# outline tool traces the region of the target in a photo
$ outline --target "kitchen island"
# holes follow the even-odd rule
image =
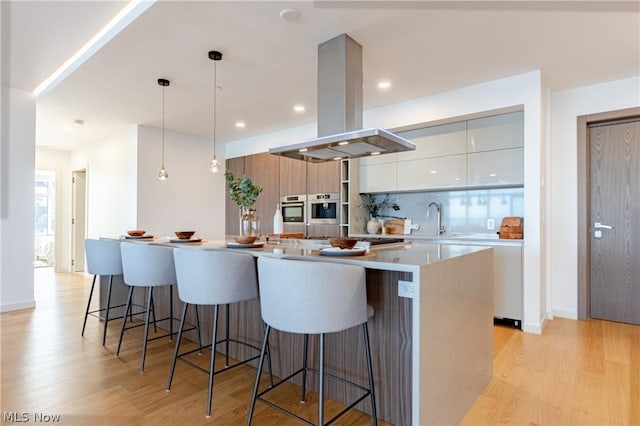
[[[227,248],[224,241],[204,241],[200,243],[176,244],[163,240],[154,240],[155,244],[192,249],[241,250],[256,257],[265,256],[352,264],[366,267],[368,302],[376,311],[369,321],[379,418],[400,425],[458,424],[492,376],[493,277],[492,248],[474,246],[429,244],[417,242],[377,246],[361,256],[321,256],[319,250],[323,245],[303,240],[284,240],[279,244],[269,244],[253,249]],[[327,368],[354,381],[365,383],[366,375],[361,335],[357,328],[345,332],[327,336]],[[260,345],[262,333],[258,301],[249,301],[232,310],[230,322],[232,333]],[[279,375],[290,371],[301,362],[301,345],[296,336],[276,333],[271,340],[274,374]],[[343,402],[353,400],[356,393],[339,385],[328,384],[327,397]],[[157,310],[168,304],[168,297],[154,295]],[[239,348],[230,355],[239,358],[248,355],[247,349]],[[357,352],[354,356],[342,357],[343,349],[347,347]],[[365,400],[357,408],[369,413],[369,404]],[[210,324],[204,324],[203,336],[209,335]],[[207,311],[201,311],[201,320],[211,317]]]

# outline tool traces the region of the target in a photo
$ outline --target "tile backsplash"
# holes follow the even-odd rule
[[[419,230],[413,230],[411,234],[424,235],[437,235],[437,216],[433,207],[429,217],[427,217],[427,207],[430,202],[441,203],[442,224],[446,230],[445,234],[494,234],[498,231],[503,217],[508,216],[524,216],[524,187],[515,187],[511,188],[482,189],[433,192],[375,194],[375,201],[382,201],[387,195],[390,202],[399,205],[400,209],[396,211],[390,208],[383,209],[380,213],[380,219],[384,219],[385,215],[411,219],[413,224],[419,224]],[[486,229],[488,219],[494,219],[495,229],[491,230]]]

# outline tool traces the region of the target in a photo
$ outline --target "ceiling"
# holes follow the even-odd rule
[[[49,92],[37,98],[36,143],[57,149],[72,150],[103,140],[134,124],[162,127],[162,90],[156,81],[162,77],[172,81],[165,93],[166,129],[210,139],[213,133],[213,64],[206,52],[219,49],[224,55],[217,68],[217,142],[224,143],[289,127],[316,122],[317,45],[344,32],[363,45],[364,89],[364,109],[370,108],[540,69],[545,86],[556,91],[640,75],[640,1],[349,1],[157,1]],[[2,84],[31,92],[107,23],[128,2],[118,1],[2,1]],[[281,19],[280,11],[292,7],[300,13],[297,20]],[[381,90],[376,87],[381,78],[392,82],[391,89]],[[293,104],[305,104],[305,113],[294,113]],[[238,130],[233,123],[242,120],[247,126]],[[74,125],[74,120],[84,120],[84,126]]]

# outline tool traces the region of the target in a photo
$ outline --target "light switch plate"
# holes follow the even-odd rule
[[[495,228],[495,223],[494,219],[487,219],[487,230],[494,230]]]

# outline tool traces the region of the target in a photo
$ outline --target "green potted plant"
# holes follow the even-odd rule
[[[232,172],[226,171],[225,176],[226,183],[229,190],[230,197],[240,208],[241,219],[240,222],[240,236],[259,236],[259,232],[260,220],[254,208],[252,208],[263,189],[259,186],[255,184],[245,175],[236,179]]]

